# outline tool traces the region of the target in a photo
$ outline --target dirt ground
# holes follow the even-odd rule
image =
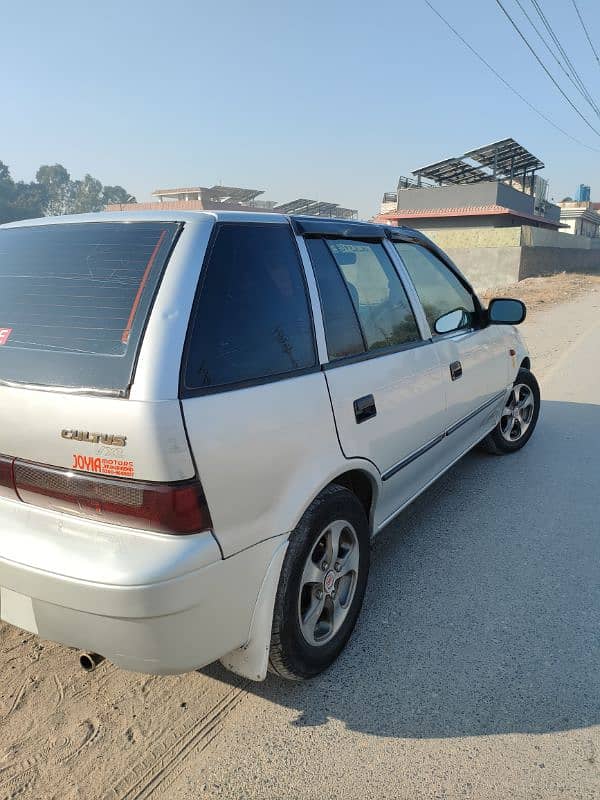
[[[534,313],[550,306],[569,301],[586,292],[596,289],[600,289],[600,276],[595,276],[584,274],[563,272],[555,275],[529,278],[508,286],[486,291],[481,293],[481,299],[487,301],[495,297],[511,297],[522,300],[526,304],[528,311]]]
[[[143,798],[250,797],[304,797],[310,786],[286,763],[306,748],[322,746],[332,758],[342,734],[355,748],[346,764],[367,746],[382,780],[386,779],[388,766],[399,758],[408,766],[403,781],[412,788],[389,795],[374,788],[368,797],[484,797],[485,793],[458,791],[459,780],[447,776],[446,767],[453,763],[460,774],[472,763],[475,775],[516,763],[524,774],[509,779],[523,789],[534,773],[527,760],[536,749],[554,747],[555,739],[548,735],[513,742],[509,759],[496,749],[506,737],[436,738],[423,742],[407,734],[397,740],[354,731],[337,720],[334,698],[328,707],[329,724],[297,729],[297,709],[320,691],[334,691],[335,678],[361,658],[373,671],[373,662],[360,652],[366,646],[358,635],[344,662],[317,686],[280,688],[272,678],[266,685],[251,684],[214,665],[197,673],[168,677],[154,677],[124,672],[105,661],[91,676],[79,669],[77,653],[0,622],[0,800],[76,800],[139,800]],[[534,357],[547,351],[546,366],[556,365],[556,353],[564,353],[568,335],[579,336],[578,324],[589,326],[597,314],[597,302],[590,295],[585,315],[572,301],[586,291],[597,298],[600,276],[562,275],[531,279],[492,295],[521,297],[528,305],[535,321],[527,335]],[[289,768],[289,793],[267,783]],[[545,751],[547,766],[567,776],[571,769]],[[529,794],[507,791],[501,796],[558,797],[551,791]],[[385,705],[386,713],[402,717],[390,693]],[[433,764],[429,787],[422,785],[424,763]],[[569,734],[562,734],[562,755],[571,759]],[[359,688],[384,679],[375,672]],[[559,794],[566,797],[592,797],[582,789],[580,794]],[[382,613],[386,625],[390,611],[385,600]],[[457,750],[450,752],[443,743],[456,741]],[[310,796],[333,797],[321,788]],[[426,502],[433,503],[437,489],[432,489]],[[254,732],[263,725],[263,740]],[[323,752],[315,763],[323,763]],[[435,789],[445,784],[442,794]],[[476,767],[482,758],[486,766]]]

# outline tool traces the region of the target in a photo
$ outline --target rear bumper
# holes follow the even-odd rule
[[[39,634],[43,638],[99,653],[125,669],[158,674],[182,672],[204,666],[246,643],[257,597],[271,558],[283,537],[272,538],[224,560],[211,533],[183,536],[152,535],[88,522],[35,509],[23,510],[23,506],[0,500],[0,515],[3,529],[0,544],[0,616],[3,620]]]

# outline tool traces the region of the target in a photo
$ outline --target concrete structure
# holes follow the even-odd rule
[[[264,190],[260,190],[216,185],[212,187],[186,187],[170,189],[157,189],[152,194],[159,203],[172,202],[200,202],[204,210],[218,209],[225,210],[239,210],[245,208],[250,208],[254,210],[269,211],[277,205],[276,201],[258,199],[260,195],[264,194]]]
[[[600,240],[531,226],[496,228],[472,228],[468,230],[427,229],[422,231],[436,242],[455,262],[477,289],[481,290],[513,284],[525,278],[562,272],[576,272],[600,274]]]
[[[501,287],[531,276],[567,271],[600,272],[600,237],[600,217],[590,203],[563,203],[560,207],[548,201],[548,182],[537,173],[545,166],[540,160],[512,139],[504,139],[468,152],[459,157],[448,158],[413,171],[413,178],[400,177],[397,192],[385,192],[377,221],[392,225],[407,225],[421,230],[444,249],[478,289]]]
[[[379,214],[376,220],[393,224],[404,224],[423,230],[443,228],[447,229],[512,227],[525,224],[558,230],[560,226],[560,208],[546,202],[543,215],[536,212],[534,195],[528,194],[500,181],[488,181],[463,185],[451,185],[401,190],[397,193],[396,209]],[[388,192],[384,197],[384,204],[391,202]]]
[[[565,201],[559,204],[560,208],[560,221],[571,234],[594,238],[600,237],[600,215],[593,207],[592,202]]]
[[[544,163],[512,138],[506,138],[471,150],[458,157],[451,157],[413,170],[412,178],[400,177],[396,193],[385,192],[377,221],[395,225],[408,225],[421,230],[449,230],[456,231],[485,228],[513,228],[524,225],[556,230],[560,229],[560,208],[547,201],[548,182],[537,173],[544,168]]]

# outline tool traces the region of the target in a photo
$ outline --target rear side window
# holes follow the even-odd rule
[[[156,289],[179,228],[178,224],[154,222],[100,222],[42,225],[0,229],[0,380],[42,385],[97,389],[124,393],[131,383],[137,351]]]
[[[317,238],[305,240],[312,262],[321,302],[328,354],[330,359],[342,358],[362,353],[366,350],[353,301],[348,288],[324,239]]]
[[[428,249],[416,244],[405,242],[397,242],[395,246],[407,269],[423,306],[432,333],[435,337],[435,323],[441,317],[453,311],[462,310],[463,314],[456,330],[473,328],[477,326],[478,322],[473,296],[450,269]]]
[[[202,272],[199,298],[196,304],[188,345],[184,381],[186,390],[216,389],[300,372],[316,366],[316,355],[312,322],[302,268],[294,239],[288,225],[266,224],[223,223],[217,226],[211,249]]]
[[[412,309],[399,277],[382,244],[365,242],[342,240],[327,240],[327,244],[344,279],[359,320],[368,351],[397,347],[421,339]]]

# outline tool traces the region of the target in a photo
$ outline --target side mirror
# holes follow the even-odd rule
[[[461,308],[457,308],[443,315],[436,320],[434,326],[435,332],[438,334],[442,334],[457,330],[463,326],[465,310]]]
[[[488,309],[488,321],[492,324],[517,325],[524,321],[526,314],[526,305],[518,299],[498,298],[490,301]]]

